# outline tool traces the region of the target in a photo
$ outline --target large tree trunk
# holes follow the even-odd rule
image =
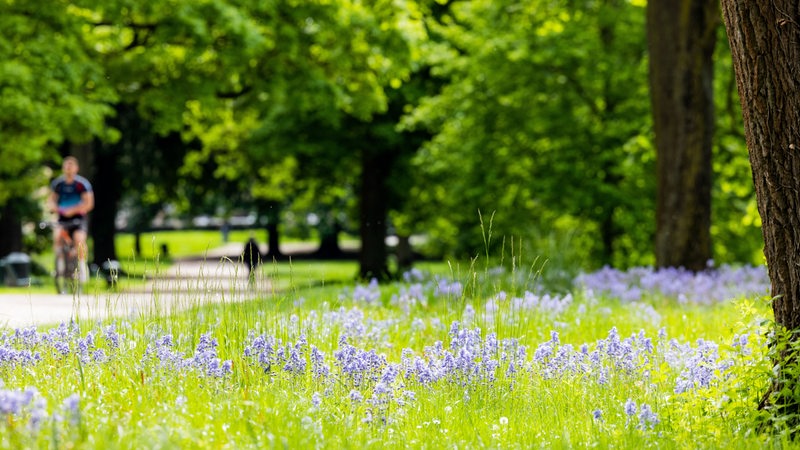
[[[320,244],[318,248],[314,253],[314,256],[321,259],[339,259],[343,257],[343,252],[339,244],[339,235],[341,231],[341,226],[335,218],[327,217],[317,228],[320,235]]]
[[[22,251],[22,234],[21,219],[15,207],[15,199],[11,198],[0,210],[0,258],[4,257],[10,253]],[[2,274],[0,274],[0,282],[2,282]]]
[[[755,0],[721,0],[741,101],[747,142],[765,245],[764,250],[771,284],[772,306],[776,323],[795,332],[791,335],[796,341],[800,327],[800,92],[800,4],[795,0],[777,0],[766,2]],[[783,383],[788,383],[790,393],[796,389],[799,371],[795,370],[780,370],[773,385],[773,392],[781,392]],[[789,362],[778,356],[776,365],[783,368]],[[786,399],[765,397],[766,402],[781,402]],[[795,400],[789,399],[795,412],[798,408]]]
[[[713,54],[719,17],[718,0],[651,0],[647,2],[648,42],[650,61],[650,82],[657,155],[657,171],[658,183],[655,250],[657,267],[683,267],[693,270],[703,270],[711,256],[710,225],[711,221],[712,143],[714,128],[713,93]]]
[[[283,254],[280,249],[280,236],[279,232],[280,212],[280,204],[277,202],[268,201],[262,205],[265,214],[267,218],[266,230],[267,236],[267,251],[264,256],[266,261],[273,258],[277,259],[281,258]]]
[[[118,157],[119,153],[116,149],[97,143],[97,150],[94,156],[96,170],[93,175],[92,181],[95,193],[96,209],[92,212],[91,233],[94,245],[94,262],[100,267],[107,261],[117,259],[115,244],[116,225],[115,221],[118,209],[118,205],[122,191],[122,177],[118,170]]]
[[[364,279],[376,278],[381,280],[389,278],[387,263],[387,252],[385,242],[387,228],[386,224],[387,212],[387,187],[385,183],[390,168],[390,158],[380,152],[371,151],[367,149],[362,152],[361,184],[360,189],[360,230],[361,248],[359,260],[360,264],[359,276]]]
[[[267,223],[266,228],[268,241],[267,244],[267,251],[265,256],[271,258],[279,258],[283,255],[280,249],[280,240],[279,229],[277,221],[272,221]]]

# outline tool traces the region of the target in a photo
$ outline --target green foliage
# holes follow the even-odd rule
[[[42,163],[56,160],[54,148],[65,140],[85,141],[92,136],[111,136],[103,127],[103,119],[112,112],[106,102],[115,98],[104,79],[102,66],[92,58],[92,53],[81,32],[82,21],[70,3],[65,1],[57,1],[45,8],[25,2],[10,0],[0,3],[0,26],[4,31],[0,41],[0,144],[0,206],[9,200],[26,196],[47,182],[47,174],[42,171]]]
[[[65,142],[104,141],[95,150],[115,162],[126,207],[139,209],[135,219],[143,225],[167,202],[182,212],[226,213],[236,206],[247,208],[268,204],[285,213],[283,219],[301,221],[312,212],[325,228],[355,230],[361,156],[371,152],[392,163],[387,201],[393,232],[427,234],[430,255],[469,258],[485,250],[479,215],[493,215],[492,253],[510,245],[573,270],[608,264],[623,267],[653,263],[655,167],[648,94],[644,2],[540,1],[368,1],[220,0],[143,2],[135,0],[58,0],[45,9],[16,0],[0,1],[0,136],[0,204],[31,194],[51,175],[41,165],[55,160],[57,146]],[[712,232],[716,262],[762,262],[760,230],[726,39],[720,39],[715,88],[719,123],[714,156],[715,177]]]
[[[772,376],[770,389],[764,390],[767,394],[758,405],[763,408],[758,416],[763,427],[779,439],[789,440],[795,438],[800,430],[800,388],[797,382],[800,377],[800,340],[798,340],[798,330],[789,330],[773,322],[767,324],[770,333],[768,342],[764,346],[768,348],[767,355],[774,366],[765,368],[764,372]]]
[[[651,221],[654,153],[648,139],[649,125],[643,10],[626,3],[610,4],[587,3],[576,9],[565,2],[557,8],[544,8],[534,0],[511,6],[504,3],[480,2],[453,6],[452,14],[431,26],[444,40],[427,47],[433,73],[449,80],[439,95],[425,99],[412,115],[411,123],[432,129],[435,136],[417,157],[417,166],[425,178],[411,194],[440,214],[429,214],[429,226],[439,238],[458,230],[458,241],[447,246],[461,254],[470,254],[477,246],[476,211],[496,211],[496,234],[524,238],[551,230],[557,217],[569,216],[580,224],[576,230],[594,244],[585,249],[587,260],[625,265],[646,262],[653,230]]]

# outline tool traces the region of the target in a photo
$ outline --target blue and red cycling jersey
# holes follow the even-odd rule
[[[68,208],[76,206],[81,203],[83,193],[88,192],[92,192],[92,187],[90,182],[85,178],[79,175],[75,175],[73,182],[68,183],[63,175],[53,180],[50,187],[57,196],[57,207],[59,211]],[[59,213],[59,219],[67,219],[65,218]]]

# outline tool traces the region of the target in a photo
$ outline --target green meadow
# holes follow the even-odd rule
[[[747,284],[741,279],[683,279],[680,294],[652,287],[656,276],[669,283],[676,274],[650,273],[618,290],[576,282],[570,290],[551,293],[542,282],[542,269],[505,268],[479,258],[465,264],[423,264],[395,283],[356,283],[354,262],[266,263],[258,275],[270,285],[248,302],[203,303],[199,292],[183,293],[184,310],[167,316],[154,311],[132,311],[126,317],[94,319],[22,329],[4,329],[0,343],[0,448],[459,448],[791,448],[788,426],[769,420],[756,406],[770,379],[767,339],[771,310],[765,296],[750,291],[720,299],[713,294]]]

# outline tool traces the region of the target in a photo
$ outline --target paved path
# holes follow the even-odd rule
[[[157,315],[206,303],[239,302],[252,299],[261,293],[272,292],[269,278],[257,278],[253,286],[248,286],[246,266],[236,262],[244,247],[244,243],[230,243],[224,246],[210,250],[203,256],[177,261],[162,273],[146,273],[153,279],[141,288],[116,292],[102,289],[97,292],[89,292],[76,296],[34,293],[14,294],[0,294],[0,334],[4,327],[13,329],[35,325],[54,325],[74,319],[87,320],[98,320],[129,315]],[[311,252],[317,245],[306,243],[288,243],[280,246],[283,253],[291,255]],[[342,247],[351,250],[358,248],[351,243],[342,243]],[[262,245],[261,252],[266,254],[266,247]]]
[[[34,293],[12,294],[0,294],[0,329],[6,327],[11,329],[36,325],[54,325],[74,319],[87,320],[97,320],[120,316],[160,314],[205,303],[220,302],[237,302],[251,299],[259,292],[269,292],[269,280],[257,280],[253,287],[248,287],[246,267],[227,258],[241,251],[243,244],[231,244],[211,251],[203,258],[176,262],[162,274],[156,274],[144,287],[137,290],[89,292],[76,296]]]

